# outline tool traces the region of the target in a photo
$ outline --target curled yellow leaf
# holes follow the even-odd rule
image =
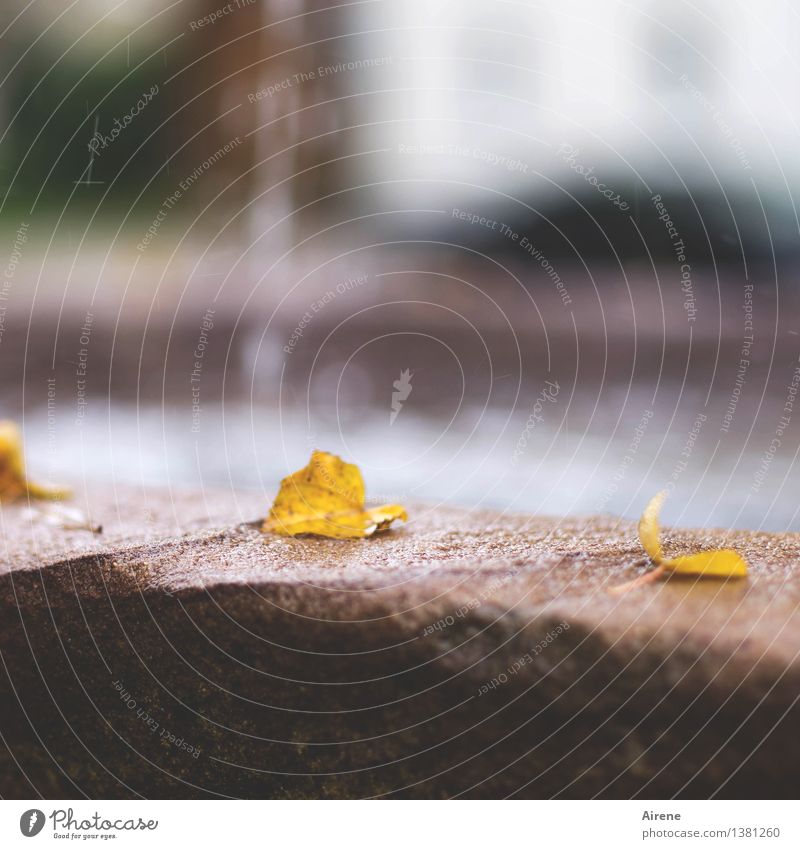
[[[665,573],[670,572],[678,574],[722,578],[743,577],[747,575],[747,564],[737,552],[729,549],[705,551],[673,558],[665,558],[660,539],[659,513],[666,498],[666,492],[661,492],[652,498],[645,508],[638,525],[639,538],[643,548],[656,568],[634,580],[610,590],[611,594],[620,595],[636,587],[653,581]]]
[[[660,539],[660,531],[658,519],[661,508],[666,498],[666,492],[661,492],[652,498],[646,507],[639,522],[639,536],[643,547],[652,561],[658,566],[662,566],[664,570],[689,575],[699,575],[715,577],[744,577],[747,573],[747,564],[734,550],[713,550],[664,560]]]
[[[747,564],[738,553],[732,550],[713,550],[675,558],[665,561],[663,565],[669,571],[681,574],[714,577],[744,577],[747,573]]]
[[[390,505],[369,509],[365,509],[365,489],[362,476],[356,465],[346,463],[337,456],[321,451],[314,451],[307,466],[282,480],[279,491],[261,530],[288,536],[307,534],[336,538],[362,538],[387,529],[394,520],[407,520],[406,510],[401,505]]]
[[[22,439],[20,431],[15,423],[8,420],[0,421],[0,501],[11,502],[27,496],[34,499],[58,500],[70,497],[71,491],[67,488],[31,482],[26,478]]]
[[[663,558],[663,552],[660,540],[660,529],[658,519],[660,511],[666,498],[666,492],[662,491],[652,498],[645,508],[638,524],[638,529],[640,541],[647,554],[654,563],[660,564]]]

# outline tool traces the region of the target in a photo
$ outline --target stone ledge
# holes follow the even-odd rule
[[[372,540],[338,541],[263,536],[254,521],[265,509],[264,497],[238,493],[187,495],[128,491],[98,494],[93,516],[107,527],[100,538],[23,521],[21,507],[3,507],[6,556],[0,565],[1,649],[6,668],[0,698],[16,707],[1,728],[11,753],[2,765],[2,795],[191,796],[553,795],[592,796],[792,796],[800,747],[786,730],[797,721],[800,690],[800,591],[796,577],[800,536],[710,531],[667,534],[670,551],[724,544],[738,548],[752,566],[744,583],[673,579],[614,598],[605,591],[646,568],[633,526],[605,518],[567,521],[417,506],[407,526]]]

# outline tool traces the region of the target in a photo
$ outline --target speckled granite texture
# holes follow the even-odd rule
[[[3,505],[0,556],[0,726],[5,744],[0,762],[0,793],[6,797],[365,797],[369,796],[470,797],[796,797],[800,679],[800,536],[686,531],[665,534],[670,552],[723,544],[736,547],[751,563],[751,577],[735,582],[672,579],[614,598],[605,591],[647,569],[633,526],[604,518],[569,521],[415,506],[408,525],[372,540],[345,541],[279,538],[258,532],[269,499],[249,493],[184,493],[116,488],[94,491],[88,509],[104,533],[60,530],[23,505]]]

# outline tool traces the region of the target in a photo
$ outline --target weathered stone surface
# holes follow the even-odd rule
[[[266,511],[266,499],[255,494],[111,490],[92,494],[92,515],[105,526],[102,536],[51,527],[16,505],[3,507],[0,576],[2,734],[7,748],[0,767],[0,790],[4,796],[445,796],[623,797],[795,796],[800,751],[796,733],[800,687],[800,583],[797,578],[800,535],[679,531],[666,536],[671,550],[724,543],[737,548],[751,563],[751,577],[739,583],[672,579],[614,598],[605,591],[646,569],[633,526],[608,519],[564,521],[416,506],[409,525],[370,541],[294,540],[262,535],[255,520]]]

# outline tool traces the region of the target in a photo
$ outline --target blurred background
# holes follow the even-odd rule
[[[675,523],[800,530],[796,465],[800,441],[800,345],[796,272],[800,256],[798,127],[800,12],[786,0],[760,3],[464,0],[363,0],[339,4],[297,0],[134,0],[5,0],[0,11],[0,412],[24,423],[31,472],[54,479],[264,489],[265,507],[281,476],[305,464],[312,447],[333,451],[362,466],[371,501],[430,501],[565,515],[604,512],[634,517],[657,488],[674,493],[664,518]]]

